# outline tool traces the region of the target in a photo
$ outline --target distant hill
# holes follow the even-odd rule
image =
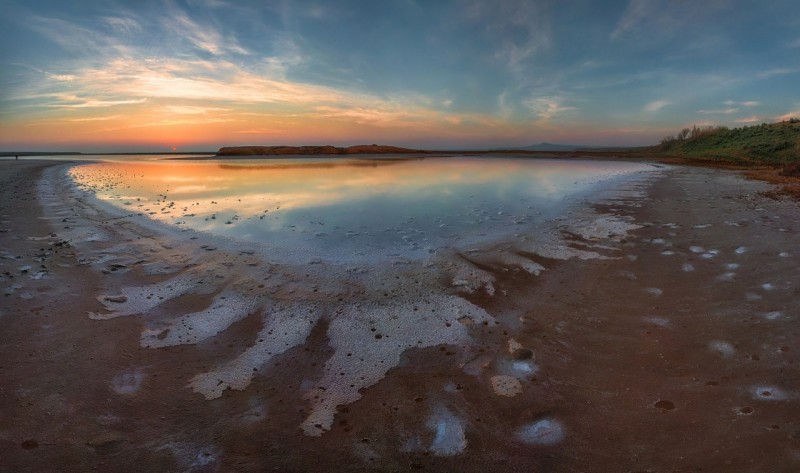
[[[261,156],[284,155],[343,155],[366,154],[399,154],[424,153],[424,151],[391,146],[373,144],[371,145],[357,145],[344,148],[331,146],[253,146],[221,147],[217,153],[218,156]]]
[[[785,164],[800,162],[800,119],[793,119],[789,121],[730,129],[726,127],[696,127],[683,129],[677,135],[665,137],[660,144],[650,149],[658,153],[697,159],[745,163]]]
[[[528,151],[541,151],[545,152],[556,151],[562,151],[566,152],[573,151],[583,150],[600,149],[600,147],[585,146],[573,145],[553,144],[551,143],[543,142],[538,144],[524,147],[517,149]]]

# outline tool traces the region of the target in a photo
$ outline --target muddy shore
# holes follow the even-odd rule
[[[480,311],[459,326],[476,344],[426,342],[400,353],[398,363],[377,381],[357,390],[360,398],[337,407],[332,423],[315,436],[303,429],[316,402],[310,394],[336,348],[330,341],[337,314],[324,309],[343,297],[373,298],[361,288],[303,284],[287,271],[260,263],[249,253],[224,254],[199,240],[190,252],[168,236],[93,208],[90,202],[37,183],[61,162],[0,160],[0,323],[0,471],[487,471],[706,471],[787,472],[800,470],[800,288],[800,210],[796,203],[761,197],[769,186],[723,170],[675,166],[627,197],[594,204],[598,214],[621,216],[640,226],[623,237],[571,242],[576,250],[602,251],[606,258],[561,260],[530,257],[547,269],[537,275],[507,260],[472,254],[458,256],[493,279],[492,291],[478,290],[460,295]],[[223,290],[201,291],[167,301],[151,310],[120,317],[108,310],[126,288],[153,285],[185,274],[225,280],[230,273],[259,270],[271,275],[260,284],[240,279],[227,283],[237,294],[272,289],[271,298],[284,304],[299,300],[319,304],[321,313],[304,340],[256,366],[240,390],[231,378],[216,391],[190,389],[198,374],[213,371],[222,360],[235,361],[265,333],[265,318],[246,303],[241,316],[214,336],[166,346],[154,346],[171,335],[153,328],[179,313],[200,312],[229,294]]]

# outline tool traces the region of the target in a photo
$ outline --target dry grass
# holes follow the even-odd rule
[[[762,167],[746,170],[745,175],[749,178],[764,181],[778,185],[777,188],[763,193],[764,196],[775,199],[782,199],[787,198],[800,201],[800,165],[796,164],[792,164],[782,168],[768,167]]]

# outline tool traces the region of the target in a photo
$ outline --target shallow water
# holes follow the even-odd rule
[[[105,162],[73,167],[71,177],[83,188],[112,205],[172,225],[235,239],[261,243],[275,250],[275,257],[346,261],[398,258],[423,259],[445,248],[461,251],[471,247],[531,231],[538,225],[557,216],[573,200],[614,179],[649,168],[640,163],[517,159],[492,157],[404,158],[351,159],[338,157],[224,161]]]

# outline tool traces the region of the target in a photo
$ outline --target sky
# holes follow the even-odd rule
[[[691,124],[738,127],[800,116],[800,10],[796,0],[624,0],[620,1],[426,0],[335,1],[127,0],[3,0],[0,4],[0,150],[71,150],[93,152],[215,150],[223,145],[347,145],[376,143],[430,149],[477,149],[524,146],[541,142],[586,145],[648,145]]]

